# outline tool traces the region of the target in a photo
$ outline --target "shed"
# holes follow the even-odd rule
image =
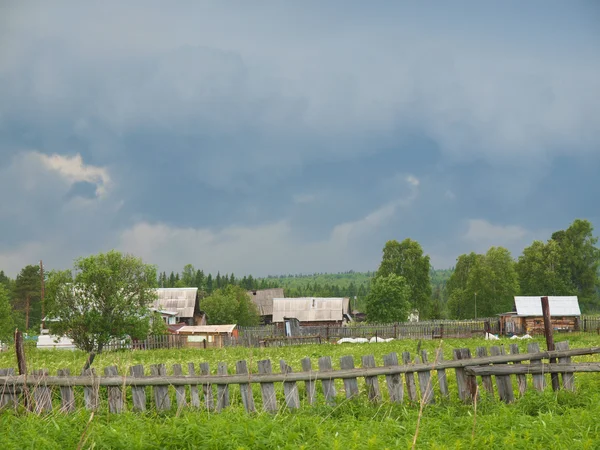
[[[283,288],[272,288],[274,289],[252,290],[247,292],[253,302],[257,307],[259,314],[263,323],[266,324],[272,323],[273,315],[273,302],[274,298],[284,298],[284,292]]]
[[[302,326],[321,325],[340,325],[350,320],[350,305],[349,298],[342,298],[328,297],[324,298],[314,297],[304,297],[300,298],[273,298],[273,323],[283,323],[286,318],[294,318],[298,320]]]
[[[541,296],[514,296],[514,303],[515,306],[514,311],[500,314],[500,327],[501,333],[506,335],[521,334],[539,334],[544,332],[543,314],[541,304]],[[552,327],[554,331],[564,332],[579,330],[579,321],[581,314],[577,296],[548,296]]]
[[[191,326],[184,326],[175,331],[174,334],[187,335],[188,347],[206,347],[207,345],[213,347],[224,347],[226,342],[227,342],[232,338],[237,338],[238,335],[237,324],[229,324],[225,325],[213,325]]]
[[[186,287],[184,288],[160,288],[156,289],[157,297],[153,305],[153,309],[160,312],[168,325],[181,322],[185,322],[188,325],[200,324],[203,316],[199,310],[198,299],[198,288],[192,287]]]

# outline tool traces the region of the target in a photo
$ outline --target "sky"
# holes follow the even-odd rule
[[[43,261],[47,270],[71,268],[75,258],[115,249],[133,254],[167,272],[181,270],[188,262],[203,271],[254,275],[376,270],[386,241],[410,238],[419,242],[435,268],[451,268],[461,253],[484,252],[491,246],[506,246],[515,258],[535,239],[545,240],[577,218],[589,219],[600,230],[600,3],[596,1],[373,1],[145,1],[122,2],[9,1],[0,4],[0,269],[14,277],[23,266]]]

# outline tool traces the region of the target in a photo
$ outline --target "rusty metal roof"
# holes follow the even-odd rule
[[[283,322],[284,318],[295,318],[302,322],[339,321],[343,320],[343,314],[348,313],[349,307],[349,298],[337,298],[331,297],[327,298],[311,297],[306,297],[302,298],[273,298],[273,322]]]
[[[577,296],[548,296],[549,307],[551,316],[577,316],[581,315]],[[516,310],[517,316],[542,316],[541,297],[539,296],[514,296]]]

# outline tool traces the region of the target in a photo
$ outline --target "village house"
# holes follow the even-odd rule
[[[500,314],[500,332],[505,335],[526,334],[530,335],[544,333],[544,324],[541,303],[541,297],[537,296],[514,296],[514,303],[515,307],[514,311]],[[581,314],[577,296],[548,296],[548,300],[552,327],[554,331],[562,332],[579,331],[579,321]]]
[[[253,302],[257,307],[262,324],[269,324],[273,322],[273,302],[274,298],[280,298],[284,297],[284,292],[283,288],[272,288],[274,289],[252,290],[247,292]]]
[[[300,326],[313,326],[342,325],[352,320],[350,314],[350,303],[349,298],[339,298],[329,297],[325,298],[311,297],[305,297],[301,298],[273,298],[273,322],[277,324],[283,324],[286,319],[296,319]]]
[[[190,347],[222,347],[233,338],[238,338],[238,332],[236,324],[228,324],[226,325],[207,325],[185,326],[181,327],[174,332],[174,334],[187,336],[187,346]]]
[[[198,288],[192,287],[186,287],[184,288],[160,288],[156,289],[157,297],[151,309],[159,313],[167,325],[171,326],[182,323],[189,325],[202,325],[206,324],[206,318],[204,313],[199,309]]]

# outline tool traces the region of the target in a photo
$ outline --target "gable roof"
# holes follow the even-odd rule
[[[249,295],[253,303],[257,306],[260,316],[273,315],[273,298],[280,298],[284,297],[284,292],[283,288],[274,288],[272,289],[254,290],[248,291],[248,295]]]
[[[577,316],[581,315],[577,296],[548,296],[549,306],[551,316]],[[542,316],[541,297],[539,296],[514,296],[516,310],[517,316]]]
[[[189,318],[193,317],[195,308],[198,288],[160,288],[156,289],[157,294],[157,298],[152,306],[158,310],[172,312],[176,312],[176,317]]]
[[[328,298],[308,297],[302,298],[273,298],[273,322],[283,322],[285,318],[295,318],[302,322],[339,321],[343,320],[343,314],[348,313],[349,307],[349,298],[336,298],[332,297]]]
[[[202,333],[206,334],[219,333],[232,333],[235,328],[236,328],[236,324],[227,324],[225,325],[207,325],[201,326],[197,325],[193,326],[184,326],[179,328],[175,333],[178,334],[187,334]]]

